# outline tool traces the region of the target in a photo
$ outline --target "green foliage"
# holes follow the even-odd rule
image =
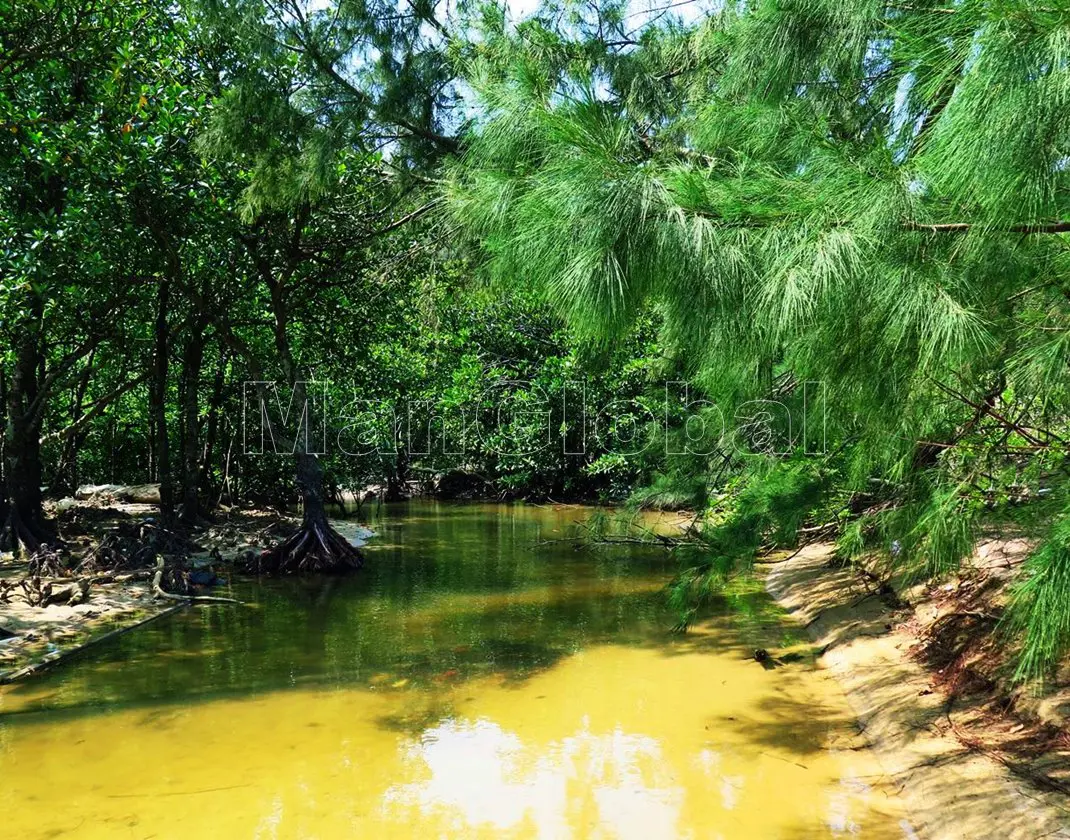
[[[706,478],[705,474],[655,473],[652,482],[633,491],[628,500],[629,504],[639,508],[649,508],[661,510],[689,510],[700,509],[705,506],[707,494]]]
[[[375,405],[394,419],[373,428],[377,451],[321,459],[335,490],[460,470],[478,476],[500,497],[630,499],[634,507],[693,508],[708,521],[705,551],[672,587],[685,624],[697,604],[760,549],[793,544],[802,524],[838,523],[843,556],[877,549],[918,577],[951,573],[993,523],[1040,540],[1005,626],[1025,640],[1020,677],[1038,676],[1065,653],[1067,442],[1070,437],[1070,165],[1070,12],[1046,2],[836,0],[722,4],[701,19],[635,14],[623,3],[548,3],[522,21],[495,4],[326,3],[200,0],[176,4],[36,0],[0,4],[0,389],[4,415],[4,503],[23,451],[44,447],[40,482],[60,493],[84,480],[143,481],[178,465],[156,448],[171,439],[195,465],[203,497],[292,499],[286,461],[231,458],[242,439],[241,380],[329,380],[332,406]],[[582,381],[591,424],[577,423],[563,408]],[[399,446],[412,401],[423,411],[412,447]]]
[[[1048,675],[1055,664],[1061,661],[1070,650],[1070,518],[1064,513],[1040,545],[1028,559],[1022,579],[1014,589],[1009,613],[1003,624],[1013,637],[1021,638],[1022,646],[1015,677],[1024,680],[1042,679]]]
[[[580,333],[611,342],[647,306],[660,313],[663,349],[728,416],[750,400],[789,399],[802,382],[824,383],[837,508],[822,513],[851,526],[840,539],[843,554],[877,545],[918,575],[945,575],[968,555],[983,524],[1065,487],[1070,311],[1064,237],[1070,223],[1070,111],[1062,105],[1070,92],[1070,13],[1039,3],[964,2],[947,9],[928,3],[804,0],[789,4],[726,3],[704,20],[627,30],[609,8],[591,7],[565,22],[546,13],[513,30],[495,18],[459,58],[483,105],[463,159],[450,165],[446,189],[453,215],[479,242],[489,275],[532,282]],[[766,479],[732,459],[727,475],[713,465],[648,466],[655,483],[634,497],[639,504],[685,495],[699,502],[701,481],[731,488],[742,506],[720,526],[708,560],[680,578],[674,596],[681,607],[696,599],[786,511],[773,498],[808,508],[807,494],[774,494],[761,517]],[[1047,618],[1036,610],[1018,628],[1034,639]],[[733,451],[754,441],[744,426],[722,443]],[[1059,647],[1030,647],[1051,665]],[[790,434],[786,452],[809,444]]]
[[[670,602],[680,617],[679,626],[685,629],[709,597],[719,592],[732,574],[745,570],[761,547],[794,546],[800,528],[824,501],[828,480],[811,462],[799,463],[757,463],[735,478],[713,508],[714,521],[708,522],[701,535],[705,557],[679,574],[669,587]]]

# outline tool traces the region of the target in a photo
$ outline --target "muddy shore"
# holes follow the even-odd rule
[[[175,604],[153,600],[148,581],[120,581],[91,585],[91,597],[84,603],[73,605],[57,603],[35,607],[16,597],[0,605],[0,684],[16,680],[29,674],[26,669],[53,662],[77,649],[86,647],[120,630],[128,629],[176,609]],[[10,574],[14,570],[9,568],[4,571]]]

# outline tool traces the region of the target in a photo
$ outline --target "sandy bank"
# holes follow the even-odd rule
[[[31,606],[17,598],[0,604],[0,627],[3,631],[0,640],[0,684],[22,678],[27,670],[51,663],[115,633],[129,629],[176,608],[174,604],[164,601],[153,601],[149,583],[126,583],[92,585],[90,599],[85,603],[72,606],[54,604],[44,607]]]
[[[894,782],[912,814],[911,820],[921,840],[963,840],[987,837],[1027,840],[1070,837],[1070,799],[1063,793],[1042,789],[993,757],[965,746],[957,735],[947,698],[933,687],[933,674],[912,658],[910,650],[917,640],[900,623],[903,619],[879,595],[869,595],[856,570],[829,566],[833,546],[816,544],[785,560],[771,565],[766,586],[773,597],[801,623],[823,652],[818,662],[837,679],[886,773]]]

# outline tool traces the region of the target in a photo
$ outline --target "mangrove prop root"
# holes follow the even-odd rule
[[[289,574],[297,573],[334,572],[357,570],[363,566],[363,554],[338,533],[325,521],[310,520],[304,523],[301,528],[277,546],[262,553],[255,563],[255,570],[260,572]]]
[[[163,599],[188,603],[218,603],[241,604],[242,602],[236,599],[223,597],[182,595],[166,592],[161,585],[164,568],[164,559],[158,556],[155,573],[153,577],[152,585],[154,596]]]

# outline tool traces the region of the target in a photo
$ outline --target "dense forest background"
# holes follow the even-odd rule
[[[302,504],[303,528],[273,558],[283,568],[312,554],[325,565],[349,552],[328,525],[325,501],[375,484],[391,497],[430,477],[466,475],[465,492],[504,498],[611,500],[695,510],[703,554],[676,579],[673,595],[684,617],[754,554],[816,534],[838,539],[844,560],[875,550],[918,576],[947,574],[989,530],[1028,536],[1036,545],[1003,620],[1022,678],[1045,675],[1070,648],[1070,514],[1066,465],[1070,307],[1066,235],[1070,230],[1070,11],[1026,0],[812,0],[697,4],[549,3],[525,13],[492,4],[406,2],[0,0],[0,384],[3,546],[33,552],[53,539],[43,504],[88,483],[160,483],[161,516],[195,526],[220,503]],[[348,430],[391,443],[375,453],[250,457],[243,453],[246,381],[277,382],[301,404],[309,381],[331,382],[331,406],[376,405],[402,419],[414,403],[444,421],[411,437],[394,428]],[[553,413],[550,425],[579,455],[544,445],[532,395],[547,394],[556,407],[577,381],[589,407],[616,406],[611,424],[576,449],[578,430]],[[449,429],[463,405],[467,420],[507,417],[482,438]],[[345,412],[332,418],[331,440],[346,432]],[[435,444],[452,436],[465,438],[460,452]],[[635,455],[630,440],[659,441]]]

